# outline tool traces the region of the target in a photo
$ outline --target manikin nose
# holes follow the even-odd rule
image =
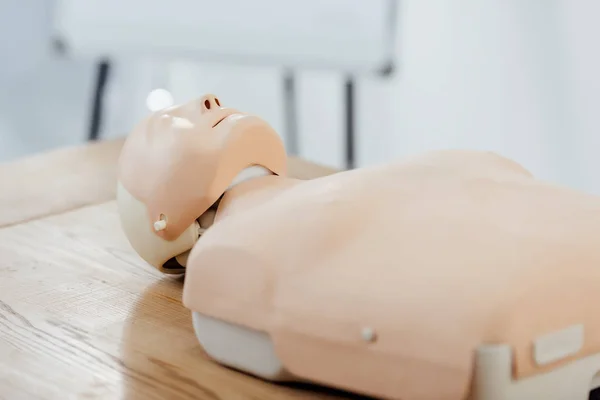
[[[203,113],[204,113],[221,108],[221,104],[219,100],[215,95],[209,94],[204,96],[203,96],[200,101],[202,112]]]

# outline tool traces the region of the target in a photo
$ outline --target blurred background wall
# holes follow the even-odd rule
[[[357,166],[365,166],[432,149],[469,148],[496,151],[521,163],[539,177],[600,194],[600,180],[594,174],[600,167],[600,113],[600,47],[597,42],[600,35],[600,2],[592,0],[403,0],[399,0],[395,48],[396,70],[391,77],[361,76],[356,79],[355,109]],[[98,60],[91,57],[57,56],[56,46],[48,46],[55,2],[48,0],[0,0],[0,55],[0,162],[48,149],[86,142]],[[112,69],[106,92],[104,120],[100,132],[102,138],[123,137],[139,119],[148,113],[147,96],[155,88],[166,88],[177,103],[214,91],[228,105],[263,115],[280,133],[285,131],[282,80],[283,71],[278,67],[168,59],[118,58],[111,60]],[[314,161],[338,167],[344,166],[344,74],[333,70],[302,70],[297,72],[297,97],[299,154]],[[135,14],[123,0],[121,12]]]

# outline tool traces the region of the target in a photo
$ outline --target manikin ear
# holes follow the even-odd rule
[[[129,242],[138,255],[149,264],[162,272],[172,274],[179,274],[185,271],[184,265],[178,262],[176,257],[191,249],[198,240],[200,233],[200,227],[196,220],[178,237],[174,240],[166,240],[159,236],[156,231],[166,227],[162,226],[168,223],[167,219],[151,222],[149,218],[147,207],[141,202],[135,198],[119,183],[117,190],[117,202],[122,228]]]

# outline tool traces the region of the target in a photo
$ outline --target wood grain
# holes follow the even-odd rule
[[[0,229],[0,400],[37,399],[47,400],[82,399],[329,399],[354,397],[349,394],[311,386],[288,386],[272,384],[218,365],[206,357],[195,338],[189,312],[181,303],[182,279],[164,276],[144,263],[133,251],[121,231],[115,201],[100,202],[111,196],[108,177],[114,170],[97,165],[79,169],[81,173],[56,178],[66,186],[73,184],[88,188],[84,175],[93,176],[108,186],[96,192],[97,198],[66,188],[68,194],[78,200],[62,198],[55,190],[49,194],[40,188],[24,192],[21,196],[36,195],[38,203],[50,198],[50,208],[39,207],[30,199],[4,199],[2,204],[28,204],[15,216],[4,213],[4,221],[12,221],[11,225]],[[27,168],[36,171],[35,167],[62,170],[69,175],[66,161],[53,154],[46,162],[29,160]],[[291,165],[295,176],[312,177],[332,171],[298,161]],[[64,152],[71,162],[101,162],[114,159],[114,155],[90,155],[89,149],[82,154]],[[29,222],[16,223],[18,217]]]
[[[12,162],[0,165],[0,227],[8,226],[42,217],[72,210],[85,206],[102,203],[115,198],[117,161],[124,142],[123,138],[114,140],[102,141],[87,145],[71,147],[36,155]],[[333,173],[334,169],[319,165],[300,159],[291,157],[289,161],[289,173],[303,180]]]

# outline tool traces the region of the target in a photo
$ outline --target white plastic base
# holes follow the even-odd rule
[[[476,353],[476,368],[469,400],[531,400],[535,399],[554,400],[588,400],[590,390],[600,387],[600,353],[595,355],[580,359],[540,375],[515,381],[512,377],[511,361],[512,357],[510,346],[506,345],[480,346]],[[207,354],[221,364],[273,381],[300,381],[285,369],[275,353],[271,339],[266,333],[253,330],[193,312],[193,323],[196,335]]]
[[[275,353],[274,347],[270,338],[266,333],[253,330],[193,312],[192,317],[195,333],[197,338],[207,354],[216,361],[222,364],[271,381],[299,381],[289,374],[285,369]]]
[[[515,381],[511,375],[511,362],[512,356],[510,347],[506,345],[492,345],[488,346],[482,346],[477,350],[476,359],[476,371],[473,384],[471,400],[529,400],[533,399],[556,400],[588,400],[590,391],[600,386],[600,353],[574,361],[545,373]]]

